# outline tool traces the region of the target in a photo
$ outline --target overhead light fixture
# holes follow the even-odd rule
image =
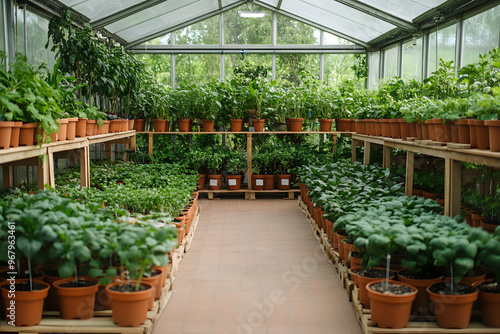
[[[261,18],[265,16],[267,14],[263,11],[238,11],[238,15],[241,17],[246,18]]]

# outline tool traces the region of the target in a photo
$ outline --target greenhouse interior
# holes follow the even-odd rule
[[[500,333],[500,0],[491,0],[1,0],[0,25],[0,333],[257,334]]]

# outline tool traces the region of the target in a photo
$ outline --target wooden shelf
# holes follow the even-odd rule
[[[192,132],[162,132],[146,131],[141,132],[137,132],[137,134],[161,134],[178,135],[201,134],[248,134],[252,135],[255,134],[313,134],[341,134],[347,136],[352,135],[352,132],[330,131],[331,132],[311,131],[299,131],[295,132],[289,131],[274,131],[252,132],[248,131],[234,132],[230,131],[204,132],[200,131]]]
[[[208,194],[209,199],[214,199],[214,194],[225,193],[225,194],[230,193],[245,193],[245,199],[249,199],[251,200],[256,199],[255,194],[262,193],[280,193],[287,194],[287,197],[284,199],[295,199],[294,193],[300,192],[300,189],[294,189],[282,190],[278,189],[266,190],[255,190],[246,188],[242,188],[238,190],[220,189],[222,190],[213,190],[207,189],[199,190],[200,193],[204,193]]]

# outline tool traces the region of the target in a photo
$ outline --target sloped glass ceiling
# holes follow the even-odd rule
[[[91,24],[98,21],[103,22],[106,30],[127,42],[132,46],[181,28],[246,3],[246,0],[182,0],[169,0],[165,1],[145,0],[141,1],[133,0],[60,0],[63,4],[89,18]],[[254,5],[260,5],[306,23],[312,23],[323,28],[331,33],[336,33],[354,42],[367,43],[398,27],[389,19],[380,19],[381,16],[393,17],[411,23],[416,17],[447,1],[441,0],[290,0],[254,0]],[[114,19],[108,21],[110,17]]]

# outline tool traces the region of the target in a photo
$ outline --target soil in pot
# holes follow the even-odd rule
[[[481,310],[482,322],[487,326],[496,328],[500,328],[500,282],[485,281],[483,282],[479,282],[475,284],[476,287],[479,291],[479,301],[481,306]]]
[[[406,327],[409,321],[411,310],[411,306],[418,290],[411,286],[404,283],[391,281],[389,283],[386,291],[386,280],[381,281],[368,284],[367,289],[369,295],[371,307],[371,315],[372,321],[376,322],[378,327],[398,329]]]
[[[1,296],[3,297],[5,309],[8,313],[9,308],[11,304],[11,300],[15,301],[15,316],[12,320],[7,313],[6,321],[14,321],[15,326],[34,326],[39,324],[42,318],[44,300],[47,296],[51,285],[45,282],[32,281],[33,290],[30,291],[30,284],[28,280],[22,281],[16,281],[15,286],[15,296],[13,299],[10,290],[10,284],[8,281],[1,283]]]
[[[370,301],[366,287],[368,283],[381,279],[386,277],[386,268],[371,268],[362,270],[361,268],[357,267],[353,268],[351,272],[357,275],[357,279],[359,291],[359,300],[364,308],[370,308]],[[394,279],[395,271],[391,270],[389,275],[389,279]]]
[[[478,290],[475,288],[470,286],[459,284],[453,284],[453,292],[451,289],[451,284],[447,283],[437,283],[427,288],[430,298],[433,302],[435,310],[437,325],[443,328],[456,328],[460,329],[467,328],[470,321],[473,303],[478,297]]]

